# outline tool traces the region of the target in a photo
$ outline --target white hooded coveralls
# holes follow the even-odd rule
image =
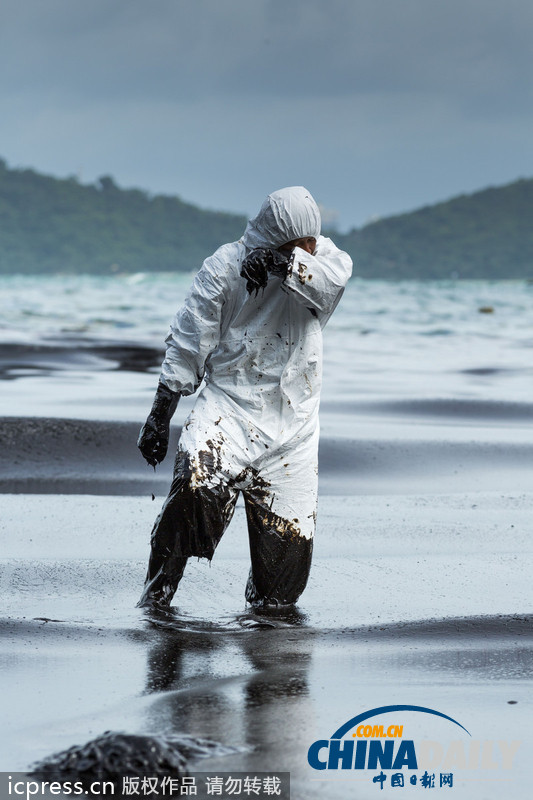
[[[152,555],[147,580],[155,594],[167,600],[174,593],[183,569],[175,581],[172,574],[189,555],[211,557],[232,515],[239,490],[244,494],[250,537],[252,568],[246,594],[249,601],[295,602],[307,582],[316,516],[318,469],[318,413],[322,368],[322,330],[339,301],[353,266],[349,256],[320,234],[320,213],[314,200],[304,187],[288,187],[270,195],[239,241],[224,245],[205,261],[170,328],[160,379],[172,390],[188,396],[196,391],[204,378],[205,384],[183,428],[177,452],[173,486],[152,533]],[[304,236],[318,239],[314,255],[296,247],[285,279],[270,275],[265,289],[249,295],[240,267],[248,252],[258,247],[275,248]]]

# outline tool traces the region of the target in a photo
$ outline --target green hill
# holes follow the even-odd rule
[[[447,278],[451,276],[466,278],[533,278],[533,179],[517,181],[503,187],[489,188],[470,195],[465,195],[409,213],[382,219],[344,236],[336,236],[336,242],[353,256],[356,275],[372,278]]]
[[[58,179],[27,170],[7,169],[5,162],[0,161],[0,274],[49,273],[58,272],[95,273],[185,270],[193,270],[223,242],[236,240],[242,233],[247,220],[236,215],[202,210],[175,197],[159,195],[153,197],[138,189],[128,190],[120,189],[109,176],[100,178],[96,185],[82,185],[74,179]]]
[[[29,169],[11,169],[0,159],[0,274],[94,273],[193,270],[222,243],[235,240],[242,234],[247,219],[238,215],[203,210],[176,197],[159,195],[152,196],[140,189],[120,189],[109,176],[102,177],[93,185],[81,185],[75,178],[61,179],[43,175]],[[533,276],[533,178],[463,196],[409,213],[382,219],[345,234],[332,233],[336,243],[354,258],[356,276],[372,278],[447,278],[451,276],[466,278],[529,278]]]

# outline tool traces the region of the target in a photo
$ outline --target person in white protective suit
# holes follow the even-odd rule
[[[170,420],[180,396],[194,393],[204,378],[205,384],[183,428],[179,442],[170,492],[152,531],[148,573],[139,606],[169,605],[190,556],[211,558],[232,517],[239,492],[244,496],[252,564],[244,597],[254,605],[293,604],[306,586],[310,566],[317,505],[319,413],[322,364],[322,330],[338,303],[352,270],[351,258],[320,234],[320,210],[309,192],[303,187],[288,187],[269,195],[239,241],[224,245],[203,263],[166,339],[167,348],[154,405],[137,443],[146,461],[154,466],[166,455]]]

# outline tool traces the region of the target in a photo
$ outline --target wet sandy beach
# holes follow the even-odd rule
[[[45,338],[37,348],[19,333],[0,346],[0,444],[0,541],[2,720],[0,771],[23,771],[38,760],[111,731],[143,735],[178,735],[211,740],[233,750],[190,761],[192,770],[290,772],[292,800],[338,800],[416,796],[423,786],[380,787],[371,780],[379,770],[314,770],[307,763],[308,748],[363,711],[392,704],[436,709],[458,721],[470,732],[451,766],[425,755],[428,771],[436,774],[435,794],[472,800],[529,799],[533,657],[533,630],[531,518],[533,513],[530,336],[525,329],[511,341],[518,306],[495,320],[454,317],[452,290],[420,288],[419,306],[400,286],[386,308],[399,309],[397,321],[381,317],[381,290],[359,286],[346,296],[345,315],[332,320],[332,337],[326,343],[326,368],[321,412],[320,485],[318,525],[310,582],[295,610],[257,614],[244,604],[244,589],[250,561],[242,504],[211,563],[190,561],[170,615],[150,615],[135,608],[146,570],[150,530],[169,486],[171,458],[154,473],[141,459],[134,445],[156,383],[159,345],[146,333],[123,340],[80,334]],[[458,734],[428,715],[409,713],[400,720],[414,742],[434,741],[446,750]],[[500,742],[518,742],[510,770],[505,768]],[[185,399],[178,409],[171,448],[193,400]],[[467,291],[486,306],[496,301],[477,287]],[[440,772],[454,772],[454,787],[437,786]],[[414,322],[431,302],[421,331],[414,335]]]

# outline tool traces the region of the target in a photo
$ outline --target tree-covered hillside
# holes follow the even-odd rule
[[[152,196],[138,189],[121,190],[108,175],[93,185],[82,185],[75,179],[58,179],[27,169],[10,169],[0,159],[0,274],[83,272],[106,274],[121,272],[193,270],[222,243],[235,240],[242,234],[247,219],[238,215],[202,210],[173,196]],[[463,196],[409,213],[382,219],[345,234],[332,233],[337,244],[349,252],[355,263],[355,275],[371,278],[516,278],[533,277],[533,178]]]
[[[83,273],[134,272],[152,270],[195,270],[206,256],[213,252],[220,244],[237,239],[242,234],[246,220],[236,215],[202,210],[175,197],[158,195],[153,197],[138,189],[129,190],[119,189],[111,177],[101,177],[96,185],[82,185],[74,179],[58,179],[40,174],[32,170],[7,169],[5,162],[0,161],[0,274],[70,272]]]
[[[533,278],[533,179],[528,179],[462,196],[406,214],[382,219],[336,239],[354,258],[356,274],[363,277],[390,278],[447,278],[451,276],[466,278]]]

